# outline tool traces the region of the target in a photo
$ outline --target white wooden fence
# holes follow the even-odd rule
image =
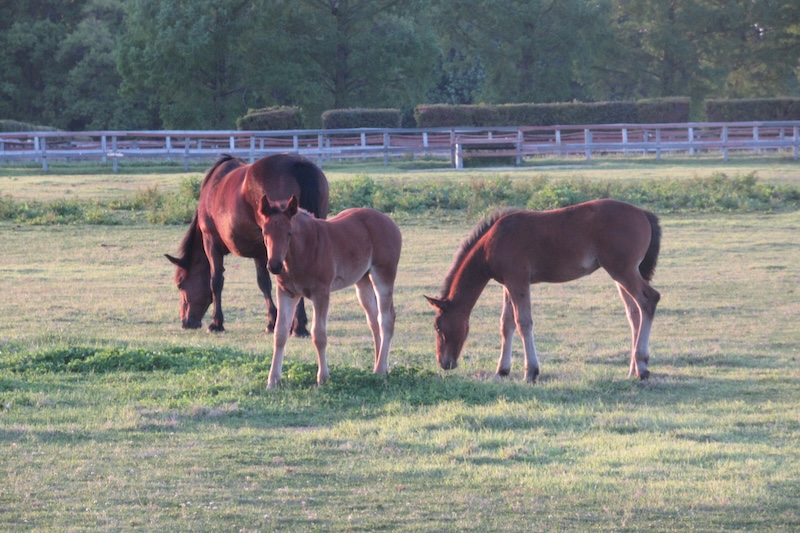
[[[731,154],[743,153],[787,152],[797,161],[800,150],[800,121],[783,122],[581,125],[530,127],[309,130],[273,131],[108,131],[86,132],[22,132],[0,133],[0,164],[18,161],[36,161],[47,171],[49,160],[78,161],[93,160],[112,165],[116,173],[121,162],[139,159],[181,161],[187,170],[192,160],[213,160],[224,152],[252,161],[272,153],[293,152],[314,159],[322,167],[327,160],[350,158],[382,158],[386,165],[391,157],[403,155],[447,158],[454,168],[463,168],[464,159],[484,157],[511,157],[518,165],[526,158],[545,156],[590,158],[599,154],[653,154],[657,159],[667,152],[680,152],[688,154],[719,153],[726,161]]]

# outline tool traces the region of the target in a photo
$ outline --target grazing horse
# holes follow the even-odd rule
[[[648,284],[654,273],[660,247],[661,230],[655,215],[626,203],[609,199],[602,199],[550,211],[537,212],[520,210],[499,212],[481,222],[463,243],[446,278],[440,298],[426,297],[435,310],[436,352],[439,365],[444,369],[455,368],[468,333],[470,313],[490,278],[504,286],[501,320],[502,348],[496,372],[499,377],[508,375],[511,367],[512,341],[515,325],[523,342],[526,381],[534,383],[539,373],[539,364],[534,344],[530,284],[542,282],[556,283],[574,280],[604,267],[615,282],[625,307],[632,333],[632,350],[629,376],[648,377],[649,338],[655,310],[661,294]]]
[[[289,154],[274,154],[250,164],[224,154],[207,172],[201,185],[198,206],[187,232],[180,245],[180,257],[165,256],[176,266],[175,282],[180,291],[180,319],[184,328],[200,328],[203,316],[213,302],[213,311],[209,331],[224,331],[221,298],[224,278],[223,257],[231,252],[239,256],[254,259],[258,283],[267,303],[268,322],[267,331],[273,331],[277,311],[271,295],[271,282],[266,267],[266,252],[256,214],[261,197],[267,193],[276,198],[285,200],[294,195],[299,198],[301,206],[320,218],[327,217],[329,189],[326,177],[316,165],[301,156]],[[304,306],[299,302],[292,332],[298,336],[308,336]]]
[[[278,316],[275,329],[273,357],[267,387],[274,388],[280,380],[291,313],[302,295],[312,300],[314,311],[312,337],[318,356],[317,384],[324,382],[329,376],[326,354],[327,339],[326,328],[331,292],[355,285],[358,299],[365,312],[373,338],[375,358],[373,372],[386,375],[390,345],[394,330],[395,314],[393,303],[393,291],[402,245],[402,237],[399,228],[389,217],[375,210],[364,208],[347,209],[329,220],[316,219],[299,207],[297,198],[293,196],[285,205],[271,202],[265,194],[261,201],[258,217],[268,258],[268,270],[276,275]]]

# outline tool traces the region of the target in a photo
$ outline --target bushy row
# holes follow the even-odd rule
[[[348,207],[371,207],[386,212],[420,212],[428,210],[465,210],[470,214],[481,215],[497,207],[513,206],[536,210],[554,209],[598,198],[614,198],[661,212],[739,212],[793,210],[800,208],[800,188],[767,183],[758,180],[753,174],[742,177],[730,177],[720,173],[708,178],[679,179],[630,182],[575,179],[565,180],[551,180],[543,177],[523,182],[501,177],[489,180],[474,180],[468,183],[444,181],[415,184],[396,185],[379,183],[366,175],[347,182],[335,183],[331,191],[332,213]]]
[[[460,212],[471,218],[479,217],[496,208],[510,206],[538,210],[557,208],[597,198],[614,198],[660,212],[734,212],[783,211],[800,209],[800,187],[762,182],[752,174],[742,177],[731,177],[720,173],[706,178],[656,180],[631,182],[576,179],[557,180],[540,177],[525,181],[513,181],[506,177],[465,182],[444,180],[409,183],[378,182],[367,175],[331,183],[330,202],[332,214],[351,207],[371,207],[386,213],[409,214]],[[79,223],[108,225],[147,221],[154,224],[186,224],[192,219],[199,195],[199,178],[183,180],[177,192],[164,192],[155,187],[141,190],[130,199],[110,202],[84,201],[74,199],[49,202],[20,202],[9,196],[0,196],[0,219],[29,224],[75,224]]]

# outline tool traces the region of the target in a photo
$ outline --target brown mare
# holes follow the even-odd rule
[[[223,257],[231,252],[239,256],[254,259],[258,285],[267,301],[268,323],[267,331],[273,331],[277,309],[271,295],[271,282],[266,267],[266,250],[255,214],[262,196],[268,192],[274,198],[286,200],[294,195],[300,198],[300,205],[318,217],[325,218],[328,213],[328,182],[321,170],[306,158],[290,154],[269,155],[250,165],[228,155],[222,156],[207,172],[201,185],[198,207],[180,247],[179,258],[166,256],[176,266],[175,281],[180,291],[180,318],[184,328],[199,328],[209,305],[214,304],[209,331],[224,331],[221,298],[224,278]],[[302,303],[298,303],[293,333],[298,336],[307,336],[306,317]]]
[[[358,299],[365,312],[373,338],[375,357],[373,372],[386,375],[390,345],[394,330],[395,314],[393,303],[393,290],[401,251],[402,239],[399,228],[389,217],[375,210],[363,208],[348,209],[329,220],[321,220],[298,208],[297,197],[292,197],[287,204],[271,203],[265,194],[259,209],[259,221],[268,258],[268,270],[276,275],[278,316],[275,329],[273,357],[268,380],[268,389],[279,384],[292,310],[302,295],[311,299],[314,311],[312,337],[318,356],[318,384],[324,382],[329,376],[326,354],[327,339],[326,328],[331,292],[355,285]]]
[[[496,372],[498,376],[507,376],[511,370],[512,341],[515,325],[523,341],[526,380],[534,383],[539,373],[539,364],[534,344],[530,284],[542,282],[556,283],[574,280],[604,267],[615,282],[625,306],[632,333],[632,351],[629,377],[634,374],[643,379],[648,378],[649,338],[655,310],[661,295],[648,284],[654,273],[660,246],[660,228],[656,215],[623,202],[603,199],[551,211],[537,212],[517,210],[497,213],[480,223],[463,243],[445,280],[442,293],[438,299],[426,297],[437,312],[435,320],[437,360],[443,369],[454,369],[468,334],[470,313],[491,278],[504,286],[503,310],[501,316],[502,348]]]

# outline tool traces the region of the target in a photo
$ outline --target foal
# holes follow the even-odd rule
[[[318,356],[318,385],[330,377],[326,356],[327,339],[326,328],[331,292],[355,285],[358,299],[365,312],[373,338],[375,355],[373,373],[386,374],[388,370],[388,355],[395,322],[393,291],[401,251],[402,239],[400,230],[389,217],[375,210],[363,208],[349,209],[328,220],[317,219],[298,207],[298,199],[293,195],[285,205],[272,203],[265,194],[261,200],[257,215],[268,257],[267,268],[276,275],[278,315],[275,328],[273,357],[267,386],[272,389],[279,383],[292,313],[299,299],[305,297],[311,300],[314,309],[312,337]]]
[[[470,313],[491,278],[504,286],[503,308],[501,319],[502,349],[496,372],[500,376],[508,375],[511,367],[512,341],[515,325],[523,342],[526,381],[534,383],[539,373],[539,364],[534,343],[530,285],[539,282],[555,283],[571,281],[587,275],[603,267],[615,282],[625,307],[632,334],[631,357],[629,376],[648,377],[649,339],[653,319],[660,294],[650,284],[659,254],[661,230],[656,215],[626,203],[609,199],[603,199],[545,212],[523,211],[500,212],[480,223],[462,245],[445,280],[440,298],[425,297],[436,310],[435,322],[437,359],[443,369],[455,368],[468,333]]]

